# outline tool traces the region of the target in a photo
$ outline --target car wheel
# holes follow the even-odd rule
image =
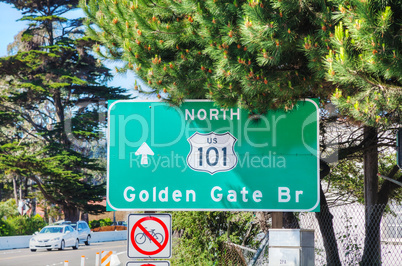
[[[36,252],[36,249],[31,249],[31,252]]]
[[[61,240],[61,242],[59,250],[64,250],[65,246],[65,244],[64,240]]]
[[[77,238],[75,244],[72,248],[74,249],[78,249],[79,245],[79,241]]]
[[[84,243],[86,244],[84,245],[90,245],[89,240],[90,242],[91,236],[89,235],[88,234],[87,239]]]
[[[47,251],[51,251],[53,249],[49,248],[48,247]]]

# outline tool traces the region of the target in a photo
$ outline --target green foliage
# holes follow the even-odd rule
[[[13,198],[13,181],[9,179],[5,178],[5,175],[0,174],[0,194],[2,199],[8,199]],[[0,203],[1,205],[1,201]]]
[[[120,71],[132,70],[152,87],[152,92],[170,102],[179,104],[186,98],[208,98],[225,107],[239,105],[253,112],[265,113],[268,108],[280,108],[291,109],[296,99],[315,96],[325,102],[332,100],[343,114],[372,126],[387,125],[400,121],[402,110],[402,79],[402,45],[400,21],[402,7],[399,0],[381,1],[338,0],[334,1],[311,0],[307,1],[266,1],[262,0],[238,1],[190,1],[157,0],[150,3],[146,1],[111,1],[81,0],[81,6],[90,18],[87,24],[88,33],[106,47],[102,50],[98,44],[93,48],[100,56],[110,59],[122,59],[127,63]],[[89,23],[95,23],[97,27],[92,27]]]
[[[127,98],[125,89],[105,86],[105,83],[112,78],[110,71],[95,58],[92,52],[93,40],[85,36],[80,28],[82,24],[81,19],[68,19],[61,16],[77,7],[77,1],[50,1],[45,4],[41,1],[4,1],[23,11],[23,19],[32,22],[16,41],[19,50],[9,56],[0,58],[0,122],[1,132],[8,132],[0,135],[0,170],[9,176],[18,176],[21,180],[32,179],[48,201],[61,207],[67,220],[77,220],[80,210],[95,214],[105,211],[104,207],[96,203],[102,200],[105,193],[105,184],[99,180],[95,180],[93,176],[105,171],[104,167],[99,165],[98,160],[89,157],[91,146],[96,146],[103,133],[101,129],[105,124],[106,101],[110,99],[123,99]]]
[[[1,202],[0,203],[0,218],[7,217],[11,217],[18,216],[19,214],[16,203],[14,199],[8,199],[7,201]]]
[[[2,218],[0,218],[0,236],[11,236],[15,235],[15,228],[6,220]]]
[[[330,175],[326,179],[331,186],[331,187],[336,189],[338,195],[344,200],[346,199],[359,202],[360,203],[364,203],[364,185],[363,162],[361,158],[357,158],[353,159],[345,159],[340,161],[332,170]],[[386,176],[395,164],[395,154],[386,154],[380,154],[379,165],[379,173]],[[389,196],[393,201],[398,203],[402,202],[401,187],[391,192]],[[385,181],[385,179],[380,179],[379,182],[380,188]],[[393,178],[398,179],[402,174],[400,173]]]
[[[100,220],[100,224],[101,228],[103,226],[108,226],[112,225],[113,222],[112,221],[110,218],[104,218],[106,219],[102,219]]]
[[[4,236],[25,235],[30,235],[44,227],[46,224],[42,217],[38,214],[32,217],[17,215],[12,217],[8,217],[7,220],[0,218],[0,236]]]
[[[299,98],[324,96],[328,93],[323,88],[322,78],[307,67],[308,61],[302,49],[302,40],[315,32],[329,37],[329,32],[321,31],[321,25],[330,15],[323,0],[305,4],[301,2],[241,1],[178,1],[160,0],[150,4],[146,1],[131,2],[127,1],[108,2],[92,0],[82,1],[81,5],[91,21],[96,24],[100,31],[88,25],[88,33],[103,44],[106,49],[95,46],[95,51],[105,58],[122,58],[126,63],[124,70],[131,69],[152,87],[154,93],[168,101],[179,105],[186,98],[209,98],[223,106],[239,105],[253,112],[265,113],[268,108],[282,108],[291,109],[294,102]],[[315,16],[311,16],[312,9],[316,12]]]
[[[188,265],[213,265],[219,262],[223,248],[223,244],[228,241],[237,244],[241,244],[249,246],[254,246],[253,239],[258,230],[256,227],[252,227],[253,213],[249,212],[209,212],[192,211],[188,212],[174,212],[172,217],[173,223],[173,230],[182,234],[174,248],[174,254],[172,263],[179,265],[187,264]]]
[[[109,218],[104,218],[106,219],[93,220],[89,222],[89,227],[92,229],[99,227],[108,226],[112,225],[113,223],[111,219]]]
[[[22,216],[16,216],[8,219],[7,222],[14,228],[16,236],[17,235],[30,235],[47,225],[41,216],[37,214],[38,215],[32,216],[34,217]]]
[[[81,6],[88,16],[87,31],[98,42],[93,49],[100,56],[107,59],[121,59],[127,64],[117,71],[132,70],[152,88],[151,92],[171,104],[181,104],[184,99],[211,99],[221,107],[237,106],[247,109],[251,113],[265,113],[267,109],[292,109],[296,100],[311,97],[319,98],[323,106],[330,103],[335,105],[334,115],[327,120],[358,122],[361,126],[373,126],[382,132],[399,126],[402,114],[402,37],[401,19],[402,9],[401,0],[382,1],[342,0],[327,1],[319,0],[296,1],[288,0],[275,1],[261,0],[234,1],[230,0],[198,0],[114,1],[81,0]],[[360,160],[355,161],[371,148],[389,145],[389,140],[378,143],[364,138],[351,136],[343,144],[338,156],[343,160],[331,175],[331,183],[343,192],[348,191],[361,201],[362,197],[363,181]],[[183,259],[177,264],[190,262],[197,264],[216,261],[219,253],[220,237],[226,230],[209,232],[206,221],[208,216],[187,213],[188,219],[198,227],[192,231],[184,226],[178,227],[189,231],[189,237],[180,239],[180,255]],[[197,254],[201,261],[192,261],[193,257],[186,254]],[[336,151],[329,156],[337,157]]]
[[[339,89],[334,93],[332,100],[340,109],[344,113],[348,114],[358,120],[363,121],[372,126],[387,125],[400,122],[402,109],[401,103],[402,99],[402,39],[399,37],[402,31],[400,25],[400,18],[402,14],[402,6],[400,1],[361,1],[355,0],[350,2],[344,1],[337,1],[340,3],[333,15],[339,21],[335,27],[335,35],[330,39],[331,47],[324,62],[327,72],[326,79],[339,85]]]
[[[390,171],[395,164],[396,160],[396,154],[395,153],[391,154],[386,154],[382,156],[380,153],[379,168],[379,173],[382,175],[387,176]],[[390,193],[389,198],[392,199],[392,202],[400,204],[402,203],[402,187],[398,185],[398,188],[394,190]],[[402,171],[400,171],[392,178],[396,180],[401,179],[402,175]],[[379,179],[379,183],[382,187],[383,184],[386,180],[382,178]],[[386,209],[387,213],[388,209]]]
[[[365,202],[364,201],[364,185],[363,164],[362,160],[355,159],[355,160],[345,159],[338,162],[336,166],[332,169],[331,173],[327,179],[330,184],[337,190],[339,190],[337,194],[343,196],[348,199],[352,196],[352,200],[356,200],[361,203]]]
[[[348,215],[345,211],[341,217],[343,226],[344,224],[344,229],[341,233],[337,233],[337,238],[341,245],[341,249],[345,251],[345,261],[347,265],[358,265],[361,259],[363,251],[362,244],[362,236],[355,233],[357,226],[356,224],[352,224],[352,217],[348,217]]]

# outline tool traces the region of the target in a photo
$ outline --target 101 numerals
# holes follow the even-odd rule
[[[219,150],[215,147],[209,147],[205,152],[205,156],[203,147],[199,147],[201,148],[198,148],[199,154],[199,166],[203,166],[203,159],[204,155],[206,159],[206,164],[212,167],[217,165],[220,159],[220,154]],[[225,147],[221,148],[222,158],[222,165],[225,166],[227,165],[227,149],[228,148]],[[212,152],[213,154],[210,153]]]

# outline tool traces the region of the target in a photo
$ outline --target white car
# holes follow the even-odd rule
[[[78,233],[78,235],[79,241],[85,243],[85,245],[90,245],[91,233],[91,231],[88,225],[85,221],[78,221],[74,224],[71,224],[71,228],[72,226]]]
[[[29,247],[32,252],[34,252],[38,249],[46,249],[49,251],[53,249],[57,249],[62,250],[66,247],[71,247],[74,249],[78,249],[79,245],[78,232],[69,225],[64,224],[62,225],[57,225],[47,226],[42,229],[39,233],[35,233],[33,237],[30,240]]]

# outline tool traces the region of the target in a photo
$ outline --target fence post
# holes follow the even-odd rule
[[[265,235],[265,236],[261,242],[261,243],[257,251],[252,259],[248,265],[251,266],[257,265],[256,264],[256,263],[262,252],[268,244],[269,242],[269,235],[268,231]]]

